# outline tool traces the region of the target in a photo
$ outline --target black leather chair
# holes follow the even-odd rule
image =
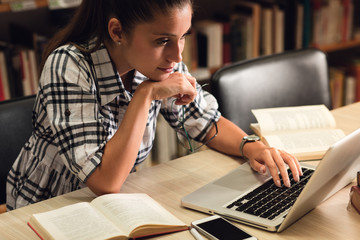
[[[1,102],[0,103],[0,165],[1,163],[0,172],[0,204],[6,203],[6,180],[8,173],[25,142],[29,139],[33,128],[32,125],[32,111],[35,100],[35,96],[29,96]]]
[[[212,75],[211,82],[211,91],[217,99],[219,104],[219,108],[223,115],[240,127],[249,134],[253,133],[249,126],[249,124],[257,121],[251,112],[251,109],[307,105],[320,104],[324,104],[331,110],[331,100],[327,59],[326,55],[322,51],[315,49],[301,49],[281,53],[233,63],[220,69]]]

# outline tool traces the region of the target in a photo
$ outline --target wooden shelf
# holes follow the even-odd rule
[[[11,8],[10,3],[2,3],[4,4],[0,4],[0,13],[3,12],[8,12],[12,11]],[[37,8],[46,7],[48,6],[48,4],[47,0],[35,0],[35,3]]]
[[[313,46],[325,52],[330,52],[339,51],[350,48],[356,47],[360,47],[360,39],[356,39],[358,40],[352,40],[347,42],[341,43],[337,43],[326,45],[315,45]]]

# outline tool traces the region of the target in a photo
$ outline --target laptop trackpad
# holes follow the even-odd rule
[[[250,168],[249,164],[246,163],[241,166],[232,172],[217,180],[213,183],[213,184],[232,189],[240,191],[244,191],[249,189],[249,187],[255,185],[260,184],[264,182],[268,179],[270,178],[270,176],[266,174],[267,175],[262,175],[255,172]],[[242,166],[244,165],[249,165],[247,166]]]

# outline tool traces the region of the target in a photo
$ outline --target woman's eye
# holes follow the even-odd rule
[[[185,33],[182,37],[182,39],[184,39],[188,36],[191,35],[191,32],[189,31]]]
[[[170,40],[166,38],[162,38],[164,39],[159,39],[155,42],[159,45],[166,45]]]

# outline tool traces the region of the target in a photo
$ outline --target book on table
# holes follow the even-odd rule
[[[131,239],[180,231],[187,230],[188,226],[146,194],[124,194],[109,194],[100,196],[89,202],[82,202],[70,205],[53,210],[41,213],[33,214],[28,222],[29,225],[41,239],[74,239],[78,240],[83,239]]]
[[[271,147],[275,147],[279,149],[284,150],[292,154],[300,160],[321,159],[330,146],[345,136],[344,132],[340,129],[336,129],[336,121],[325,105],[306,105],[308,106],[285,107],[261,109],[253,109],[252,111],[258,122],[250,124],[250,128],[259,136],[265,144]]]
[[[357,185],[351,187],[350,194],[350,200],[348,208],[349,207],[353,207],[360,215],[360,171],[358,171],[357,174]]]
[[[350,192],[350,203],[353,208],[360,214],[360,186],[356,185],[358,186],[352,186]]]

